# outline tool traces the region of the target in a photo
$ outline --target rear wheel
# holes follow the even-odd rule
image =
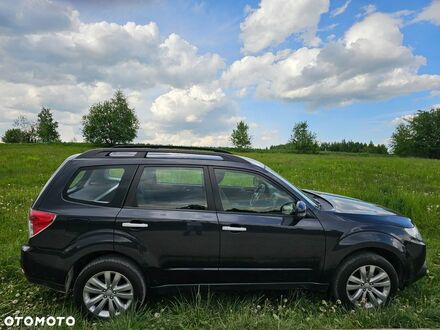
[[[382,257],[373,253],[360,253],[352,256],[345,260],[338,269],[332,286],[333,296],[348,305],[370,308],[379,307],[388,303],[390,299],[396,291],[398,287],[398,275],[392,264]]]
[[[116,256],[105,256],[97,259],[88,264],[79,274],[74,286],[73,290],[75,301],[80,308],[90,316],[101,318],[108,318],[119,315],[137,304],[142,303],[145,298],[146,292],[145,282],[141,272],[137,266],[129,260]]]

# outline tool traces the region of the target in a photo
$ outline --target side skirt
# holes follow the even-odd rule
[[[205,289],[203,290],[211,289],[220,291],[227,290],[241,290],[245,291],[250,290],[275,290],[298,289],[307,289],[307,290],[323,292],[327,291],[329,287],[329,283],[301,282],[284,282],[280,283],[212,283],[190,284],[177,284],[153,286],[148,289],[158,294],[172,292],[181,289],[185,290],[198,289]]]

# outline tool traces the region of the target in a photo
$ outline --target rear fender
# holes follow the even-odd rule
[[[74,281],[84,266],[97,257],[108,254],[117,254],[132,261],[140,267],[142,271],[146,270],[148,266],[142,253],[141,247],[142,245],[135,241],[133,236],[120,232],[115,233],[109,230],[109,231],[99,233],[99,239],[97,239],[96,232],[92,235],[86,235],[77,241],[72,248],[66,249],[65,254],[72,257],[67,259],[67,264],[71,266],[67,274],[65,283],[66,291],[68,291],[73,285]]]

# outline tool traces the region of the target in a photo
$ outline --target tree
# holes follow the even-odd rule
[[[96,144],[105,144],[130,143],[137,135],[137,130],[139,127],[139,122],[135,113],[134,109],[130,108],[126,99],[122,91],[118,90],[110,100],[95,104],[90,107],[89,114],[84,116],[82,121],[83,125],[82,133],[86,141]]]
[[[418,111],[415,117],[410,120],[410,126],[413,133],[414,153],[415,156],[440,159],[440,108],[439,108],[428,111]]]
[[[233,131],[230,138],[234,146],[239,149],[243,149],[250,148],[251,146],[251,137],[248,132],[249,128],[249,126],[243,121],[241,121],[237,123],[236,127]]]
[[[316,153],[318,150],[318,144],[316,140],[316,134],[309,131],[307,121],[303,121],[295,124],[289,142],[297,152],[308,153]]]
[[[25,137],[21,129],[17,128],[12,128],[7,130],[2,138],[2,141],[5,143],[20,143],[24,142]]]
[[[20,115],[14,122],[13,126],[21,131],[22,135],[22,141],[20,142],[27,143],[34,143],[37,141],[36,126],[35,122],[32,122],[22,115]]]
[[[391,148],[395,154],[402,156],[409,156],[413,154],[414,150],[413,134],[411,130],[409,125],[404,123],[400,123],[396,128],[396,129],[392,135],[391,140]]]
[[[53,116],[49,108],[42,107],[42,109],[38,115],[38,119],[36,131],[39,138],[41,142],[50,143],[59,141],[59,133],[57,132],[58,124],[53,118]]]
[[[414,156],[432,158],[440,158],[440,108],[439,108],[428,111],[419,111],[410,119],[405,119],[405,122],[398,125],[391,138],[391,146],[394,153],[398,155],[407,156]]]

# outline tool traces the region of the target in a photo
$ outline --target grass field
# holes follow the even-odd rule
[[[71,302],[71,298],[45,288],[29,284],[20,271],[19,262],[20,246],[27,241],[27,212],[33,200],[52,173],[66,156],[91,148],[86,145],[0,145],[0,327],[4,328],[3,321],[7,315],[34,316],[74,316],[78,327],[112,329],[138,328],[171,329],[221,328],[234,329],[316,328],[417,327],[440,327],[440,161],[419,159],[376,156],[332,155],[296,155],[277,153],[247,153],[246,156],[255,158],[267,164],[300,187],[352,196],[383,205],[398,211],[412,218],[418,226],[427,243],[430,274],[420,281],[400,292],[391,305],[377,311],[348,310],[326,299],[326,295],[300,291],[240,293],[236,292],[184,293],[150,298],[141,312],[128,314],[111,322],[92,322],[83,319]]]

